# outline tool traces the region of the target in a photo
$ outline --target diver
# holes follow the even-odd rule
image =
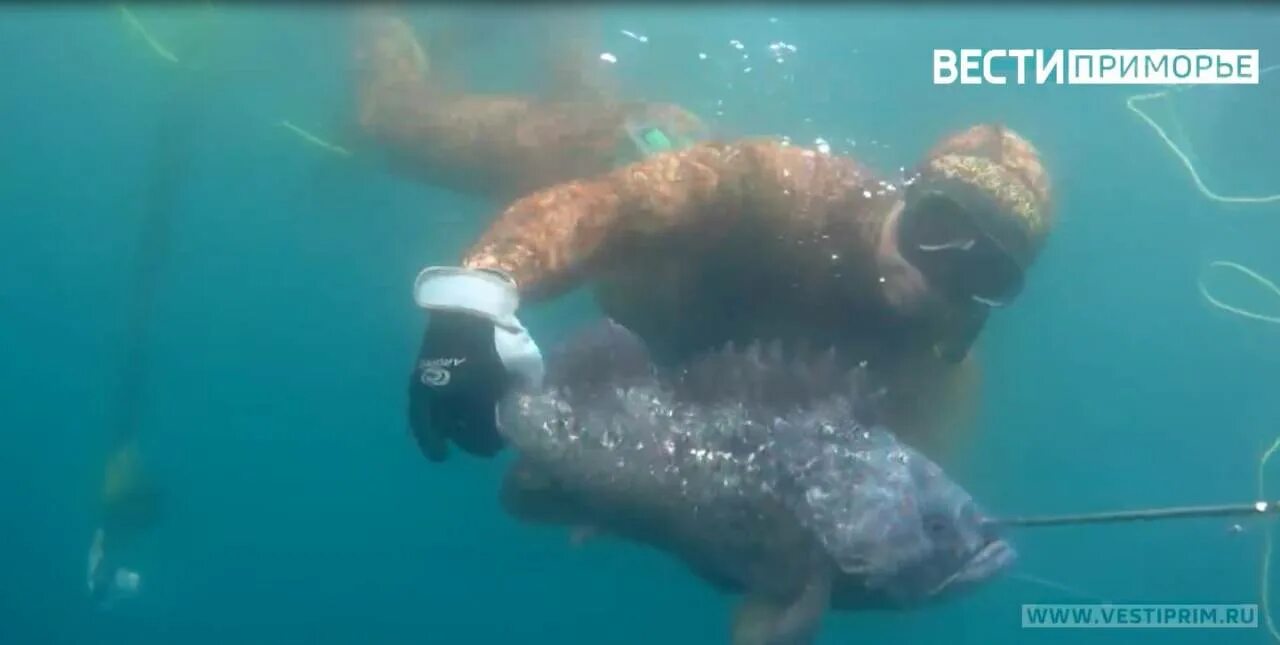
[[[356,118],[360,139],[379,151],[392,170],[454,191],[509,201],[537,189],[578,178],[594,176],[655,153],[682,148],[703,137],[705,128],[698,117],[673,104],[613,101],[594,93],[563,91],[552,97],[474,94],[450,89],[405,20],[381,9],[367,9],[358,20],[355,54],[357,69]],[[560,69],[552,73],[561,78],[575,75]]]
[[[514,383],[538,383],[543,377],[542,353],[516,314],[519,305],[549,300],[585,284],[592,286],[602,311],[642,337],[660,363],[676,364],[706,349],[771,337],[793,345],[834,347],[849,365],[865,363],[887,390],[886,421],[904,440],[936,459],[956,433],[940,431],[974,398],[975,368],[969,352],[992,310],[1014,302],[1050,231],[1053,219],[1049,177],[1033,144],[1005,126],[985,123],[944,138],[902,183],[886,182],[858,161],[772,141],[709,142],[642,160],[609,173],[536,191],[510,205],[454,267],[428,267],[416,278],[415,299],[430,315],[409,385],[409,422],[422,452],[432,461],[445,460],[450,442],[473,455],[492,456],[504,447],[495,421],[495,403]]]

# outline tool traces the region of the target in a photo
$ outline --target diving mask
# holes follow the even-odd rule
[[[899,250],[903,257],[924,274],[927,279],[941,291],[953,297],[973,300],[989,306],[1001,306],[1015,299],[1023,287],[1024,269],[1003,246],[978,223],[991,218],[983,218],[973,209],[987,206],[980,203],[967,207],[954,197],[937,190],[930,190],[912,196],[900,217],[897,233]]]

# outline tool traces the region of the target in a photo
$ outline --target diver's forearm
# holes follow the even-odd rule
[[[571,288],[581,267],[587,264],[601,252],[608,233],[618,218],[618,198],[608,180],[590,182],[571,182],[539,191],[517,201],[505,210],[464,257],[461,265],[467,268],[500,270],[516,281],[522,300],[549,298]]]

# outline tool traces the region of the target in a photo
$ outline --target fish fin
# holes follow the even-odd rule
[[[767,645],[773,627],[783,611],[782,607],[770,600],[762,597],[748,595],[736,608],[733,619],[731,644],[736,645]]]
[[[788,605],[784,606],[770,599],[748,596],[743,602],[734,616],[732,645],[812,645],[816,640],[822,618],[830,605],[831,583],[831,574],[825,567],[815,570],[799,595]]]
[[[831,574],[828,567],[819,567],[813,571],[801,594],[780,614],[774,624],[768,645],[808,645],[815,642],[822,620],[830,604],[831,586]]]
[[[622,325],[606,318],[589,324],[575,333],[568,341],[553,349],[547,361],[547,383],[553,387],[565,387],[577,389],[587,389],[603,387],[611,389],[626,382],[647,379],[653,375],[654,368],[649,352],[642,339]]]

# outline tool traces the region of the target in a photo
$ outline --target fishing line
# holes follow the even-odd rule
[[[1277,628],[1270,607],[1270,573],[1273,550],[1274,530],[1272,523],[1267,523],[1263,529],[1262,565],[1259,584],[1260,590],[1260,602],[1266,626],[1274,641],[1280,644],[1280,632]],[[1273,324],[1280,324],[1280,316],[1262,314],[1227,304],[1214,297],[1205,286],[1203,275],[1198,279],[1198,286],[1203,297],[1214,306],[1239,316]],[[1280,289],[1273,281],[1242,265],[1232,262],[1219,260],[1210,263],[1209,267],[1219,267],[1231,269],[1243,274],[1266,288],[1280,298]],[[1264,498],[1265,469],[1270,460],[1280,446],[1279,436],[1259,459],[1257,478],[1257,498]]]
[[[1111,601],[1062,583],[1025,573],[1012,573],[1007,576],[1011,579],[1034,585],[1040,586],[1061,592],[1071,596],[1103,604],[1111,604]]]
[[[1186,169],[1200,193],[1209,200],[1221,203],[1248,204],[1256,205],[1280,201],[1280,194],[1252,196],[1224,196],[1209,188],[1204,182],[1188,154],[1179,147],[1156,121],[1138,106],[1140,102],[1168,98],[1171,94],[1192,89],[1196,86],[1177,87],[1159,92],[1131,96],[1126,101],[1126,107],[1150,126]],[[1263,558],[1259,584],[1262,612],[1268,631],[1275,642],[1280,643],[1280,632],[1277,628],[1269,605],[1270,587],[1270,571],[1273,547],[1274,528],[1271,522],[1264,525]],[[1246,318],[1280,325],[1280,316],[1271,316],[1258,313],[1228,304],[1214,297],[1207,288],[1202,274],[1197,282],[1202,296],[1215,307]],[[1208,268],[1227,268],[1240,272],[1280,296],[1280,290],[1272,281],[1237,263],[1222,260],[1211,262]],[[1263,453],[1258,466],[1258,481],[1257,498],[1264,499],[1264,474],[1266,465],[1280,446],[1280,437]],[[1259,76],[1280,68],[1280,64],[1261,69]],[[1181,130],[1181,124],[1175,117],[1172,122]],[[1143,519],[1160,519],[1153,516]]]
[[[1225,303],[1219,300],[1211,294],[1206,286],[1202,275],[1198,280],[1198,286],[1203,297],[1216,307],[1237,315],[1247,318],[1280,325],[1280,316],[1261,314]],[[1276,296],[1280,297],[1280,288],[1272,281],[1252,270],[1234,262],[1220,260],[1211,262],[1208,266],[1210,268],[1219,267],[1231,269],[1243,274],[1273,292]]]
[[[175,54],[173,50],[152,34],[142,21],[125,5],[119,5],[119,10],[126,27],[133,33],[141,38],[156,56],[172,64],[185,66],[184,61]],[[322,138],[287,119],[280,119],[272,125],[291,133],[301,141],[326,152],[337,156],[348,157],[352,156],[351,151],[326,139]]]
[[[1270,607],[1270,572],[1273,549],[1274,533],[1274,527],[1272,523],[1268,523],[1264,526],[1263,553],[1263,560],[1259,584],[1260,590],[1260,602],[1265,623],[1270,634],[1275,641],[1280,643],[1280,632],[1277,628]],[[1277,437],[1270,447],[1264,452],[1259,461],[1257,494],[1260,498],[1264,494],[1265,468],[1274,454],[1280,447],[1280,437]]]
[[[1223,203],[1255,204],[1270,203],[1280,201],[1280,193],[1260,196],[1224,196],[1212,190],[1206,185],[1188,154],[1181,149],[1158,123],[1138,106],[1140,102],[1166,98],[1176,92],[1187,91],[1197,86],[1186,86],[1156,92],[1131,96],[1126,101],[1126,107],[1150,126],[1174,155],[1178,158],[1189,173],[1200,194],[1213,201]],[[1280,64],[1261,69],[1259,76],[1280,68]]]
[[[152,50],[155,54],[163,59],[175,64],[180,64],[180,60],[171,51],[155,38],[128,8],[126,5],[120,5],[119,10],[127,26],[136,34],[143,38],[146,43]]]

